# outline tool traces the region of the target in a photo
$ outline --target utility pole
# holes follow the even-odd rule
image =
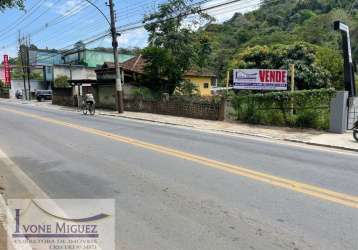
[[[28,86],[29,100],[31,100],[31,87],[30,66],[29,52],[30,42],[30,37],[26,38],[28,39],[25,38],[26,42],[26,58],[27,74]]]
[[[26,85],[25,72],[24,63],[23,50],[23,46],[20,32],[19,31],[19,36],[18,40],[19,46],[19,50],[21,62],[22,73],[23,81],[24,91],[23,95],[23,99],[27,100],[27,92]]]
[[[229,90],[229,86],[230,76],[230,72],[228,69],[226,79],[226,94],[228,94]]]
[[[118,113],[122,113],[124,112],[123,99],[123,92],[121,78],[119,65],[118,58],[118,50],[117,33],[115,24],[115,20],[114,5],[113,0],[109,0],[110,16],[110,21],[112,40],[113,52],[114,56],[115,74],[115,87],[116,95],[115,93],[116,105]]]

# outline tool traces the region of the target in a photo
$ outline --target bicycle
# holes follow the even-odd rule
[[[91,115],[95,115],[95,104],[90,102],[85,103],[84,101],[82,104],[82,111],[84,115],[87,115],[89,113]]]

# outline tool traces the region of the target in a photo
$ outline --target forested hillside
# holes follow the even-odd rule
[[[226,70],[238,67],[250,68],[255,67],[276,67],[285,68],[292,62],[298,68],[296,77],[299,89],[329,87],[341,88],[342,64],[340,45],[341,38],[339,33],[333,30],[333,21],[340,20],[346,22],[351,28],[351,35],[354,59],[358,60],[358,1],[348,0],[265,0],[260,8],[247,14],[236,14],[228,21],[222,24],[210,24],[203,32],[210,42],[212,51],[209,62],[209,67],[216,72],[224,80]]]

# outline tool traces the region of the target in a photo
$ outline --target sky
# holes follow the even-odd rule
[[[0,12],[0,56],[7,54],[14,57],[17,53],[19,33],[22,36],[30,36],[31,43],[36,45],[39,48],[54,48],[58,49],[71,47],[76,42],[80,40],[91,40],[90,38],[107,30],[108,24],[100,12],[84,0],[27,0],[25,3],[25,11],[21,11],[17,9],[10,9]],[[167,2],[167,0],[113,0],[115,4],[117,23],[118,28],[134,23],[138,23],[142,20],[144,15],[154,12],[161,3]],[[217,22],[222,22],[231,18],[234,13],[239,12],[246,12],[251,10],[257,8],[260,0],[242,0],[237,2],[210,10],[208,13],[216,18]],[[148,36],[143,28],[123,32],[118,41],[120,46],[125,48],[142,47],[146,45]],[[90,47],[111,47],[111,37],[104,37],[88,45]],[[109,9],[106,5],[106,0],[90,0],[102,10],[105,15],[109,18]],[[202,8],[232,1],[233,0],[208,0],[202,7]]]

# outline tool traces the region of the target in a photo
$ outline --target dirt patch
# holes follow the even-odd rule
[[[0,222],[0,250],[7,250],[7,237],[6,232],[2,224],[2,222]]]
[[[2,207],[0,203],[0,250],[6,250],[7,248],[7,237],[6,232],[4,227],[5,217],[5,212],[4,212]],[[3,198],[5,194],[5,185],[4,176],[0,176],[0,199],[4,199]]]

